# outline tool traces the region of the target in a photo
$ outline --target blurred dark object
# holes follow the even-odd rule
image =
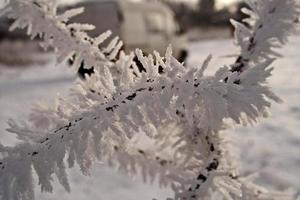
[[[201,20],[202,21],[208,23],[212,23],[214,16],[215,18],[214,14],[216,14],[215,7],[215,0],[200,0],[198,4],[199,8],[198,7],[199,17]]]
[[[13,67],[24,67],[34,65],[32,64],[39,65],[43,65],[50,61],[49,58],[45,52],[41,50],[40,46],[38,41],[25,40],[19,39],[17,36],[17,39],[5,39],[0,41],[0,65],[2,66]]]
[[[86,80],[86,76],[91,76],[94,72],[94,67],[89,68],[89,69],[84,67],[84,62],[82,62],[80,68],[78,70],[78,74],[80,78],[84,80],[85,78]]]
[[[179,32],[182,33],[186,33],[192,26],[192,20],[194,12],[187,4],[181,2],[177,2],[166,0],[162,0],[162,2],[168,6],[170,8],[171,8],[175,15],[175,18],[178,24]]]
[[[7,39],[8,40],[26,40],[30,39],[26,32],[26,30],[22,29],[17,29],[13,31],[9,31],[9,29],[14,20],[6,18],[7,17],[0,17],[0,41],[3,40]]]
[[[59,10],[59,14],[67,10],[80,7],[84,7],[84,13],[73,17],[69,23],[82,23],[86,24],[86,23],[94,25],[96,28],[93,30],[87,32],[90,37],[96,37],[100,34],[108,30],[112,31],[114,36],[119,35],[120,29],[119,25],[123,20],[122,14],[119,9],[117,2],[113,1],[107,1],[99,2],[95,1],[84,1],[66,6],[60,7]]]
[[[216,1],[214,0],[199,0],[198,5],[199,7],[197,12],[198,24],[201,26],[209,26],[207,25],[214,26],[222,26],[226,27],[231,26],[230,22],[230,19],[234,19],[240,21],[246,16],[240,11],[242,7],[246,7],[247,6],[245,3],[241,2],[236,2],[229,5],[219,10],[216,9]]]
[[[42,48],[40,47],[38,39],[32,41],[26,32],[26,29],[17,29],[13,31],[9,31],[9,29],[12,24],[14,20],[8,18],[3,15],[0,19],[0,62],[2,65],[12,67],[12,66],[19,67],[28,66],[33,64],[37,64],[42,65],[47,63],[47,59],[43,54]]]
[[[94,67],[86,68],[84,62],[85,61],[82,61],[78,70],[77,73],[80,78],[84,80],[86,79],[86,76],[91,76],[94,72]],[[72,57],[68,59],[68,64],[72,66],[73,65],[76,58],[76,55],[73,55]]]
[[[202,29],[202,34],[205,30],[212,31],[215,27],[218,32],[221,28],[226,29],[231,32],[233,32],[233,28],[229,21],[230,19],[234,19],[240,21],[247,16],[241,12],[240,9],[247,6],[247,4],[243,2],[235,2],[221,9],[216,9],[216,0],[199,0],[196,7],[190,7],[187,3],[177,2],[170,0],[160,0],[166,4],[174,11],[176,18],[180,25],[184,30],[186,32],[192,31],[196,28]]]

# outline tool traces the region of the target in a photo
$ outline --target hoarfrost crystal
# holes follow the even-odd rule
[[[229,66],[222,66],[213,76],[204,76],[204,72],[209,64],[210,56],[200,68],[184,66],[172,57],[171,47],[167,49],[166,53],[163,57],[156,52],[152,55],[144,56],[140,49],[127,55],[121,50],[123,43],[117,38],[112,39],[108,47],[103,47],[102,43],[110,37],[110,31],[91,39],[85,31],[93,29],[93,25],[68,23],[69,18],[81,13],[83,9],[73,9],[58,16],[55,1],[37,0],[11,0],[2,12],[16,20],[10,29],[27,27],[29,34],[33,37],[39,36],[43,38],[43,47],[55,47],[59,63],[74,55],[76,68],[83,60],[86,66],[95,67],[95,73],[78,84],[72,89],[70,97],[61,100],[53,107],[37,106],[28,122],[21,123],[11,120],[8,131],[15,134],[24,142],[14,147],[0,146],[0,198],[4,200],[19,199],[30,200],[34,198],[32,168],[36,174],[42,191],[52,192],[52,175],[55,175],[66,190],[70,191],[66,167],[73,167],[75,163],[79,165],[83,174],[88,174],[91,165],[96,161],[102,161],[131,175],[142,175],[146,183],[157,177],[161,186],[170,186],[174,191],[174,199],[213,199],[217,197],[228,199],[290,199],[289,194],[270,192],[254,184],[249,179],[240,177],[235,167],[234,152],[228,135],[222,132],[225,126],[224,120],[230,119],[237,124],[245,125],[255,123],[271,105],[271,101],[281,101],[267,86],[266,80],[271,74],[271,65],[278,54],[273,50],[286,42],[289,34],[293,31],[300,9],[294,0],[281,0],[247,1],[251,10],[243,10],[250,15],[246,25],[234,21],[236,41],[241,50],[236,62]],[[134,60],[135,55],[147,72],[140,72]],[[139,140],[147,141],[151,146],[140,145]],[[164,70],[160,74],[160,66]]]

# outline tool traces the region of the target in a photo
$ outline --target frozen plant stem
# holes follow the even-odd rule
[[[208,67],[210,56],[203,64],[201,68],[188,67],[184,66],[172,57],[172,52],[169,47],[163,57],[156,52],[145,57],[139,49],[127,55],[121,50],[123,43],[115,37],[107,47],[102,47],[103,42],[111,35],[107,32],[95,38],[90,38],[85,31],[91,30],[93,25],[69,23],[69,18],[81,13],[83,9],[73,9],[58,16],[55,1],[43,0],[11,0],[3,11],[7,16],[15,20],[12,29],[19,27],[28,28],[28,32],[32,37],[41,36],[44,47],[55,47],[59,63],[75,55],[75,66],[79,67],[81,62],[95,69],[95,73],[72,88],[70,97],[60,100],[57,106],[47,107],[43,106],[35,108],[28,123],[20,123],[10,120],[8,131],[16,134],[22,143],[13,147],[0,146],[0,199],[6,200],[17,199],[30,200],[34,198],[32,168],[37,175],[42,191],[52,192],[52,176],[55,175],[66,190],[70,191],[66,169],[66,165],[73,167],[75,163],[79,165],[83,174],[87,174],[92,164],[97,161],[105,162],[131,175],[142,175],[146,183],[156,178],[162,186],[170,186],[174,191],[174,199],[190,200],[199,199],[208,200],[218,195],[228,199],[268,200],[289,198],[288,194],[270,192],[239,176],[235,167],[234,152],[229,141],[232,138],[221,132],[224,128],[224,119],[230,119],[237,124],[245,125],[255,123],[270,106],[272,101],[281,101],[266,85],[266,79],[272,74],[270,66],[279,54],[273,49],[283,45],[294,28],[294,20],[299,16],[299,7],[294,0],[248,0],[249,8],[243,11],[250,16],[246,21],[247,26],[238,22],[232,22],[236,29],[235,36],[237,44],[241,49],[240,54],[234,64],[220,68],[213,76],[204,76],[204,71]],[[139,140],[140,136],[151,144],[151,148],[141,145]],[[134,61],[135,56],[146,70],[141,72]]]

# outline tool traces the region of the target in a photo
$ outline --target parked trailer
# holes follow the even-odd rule
[[[71,6],[72,8],[77,7],[84,7],[86,12],[73,18],[72,21],[82,23],[94,24],[97,27],[93,30],[88,32],[90,36],[95,37],[107,30],[111,30],[115,36],[119,36],[125,44],[123,48],[127,53],[139,48],[146,54],[152,53],[155,50],[162,54],[164,54],[167,47],[170,43],[172,45],[174,56],[181,62],[185,61],[187,54],[187,38],[180,30],[179,26],[175,20],[173,12],[164,4],[157,2],[132,2],[124,0],[106,1],[92,1],[84,1]]]

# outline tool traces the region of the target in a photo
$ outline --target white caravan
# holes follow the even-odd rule
[[[187,40],[180,30],[180,29],[174,18],[174,14],[168,7],[161,3],[157,2],[132,2],[124,0],[94,1],[87,1],[78,3],[72,7],[85,7],[85,12],[78,16],[74,17],[73,21],[76,22],[92,24],[96,26],[95,30],[89,32],[89,35],[94,37],[107,30],[111,30],[116,35],[120,36],[124,43],[124,49],[126,53],[139,48],[146,54],[151,53],[155,50],[164,55],[167,45],[172,44],[174,56],[182,62],[187,58]]]

